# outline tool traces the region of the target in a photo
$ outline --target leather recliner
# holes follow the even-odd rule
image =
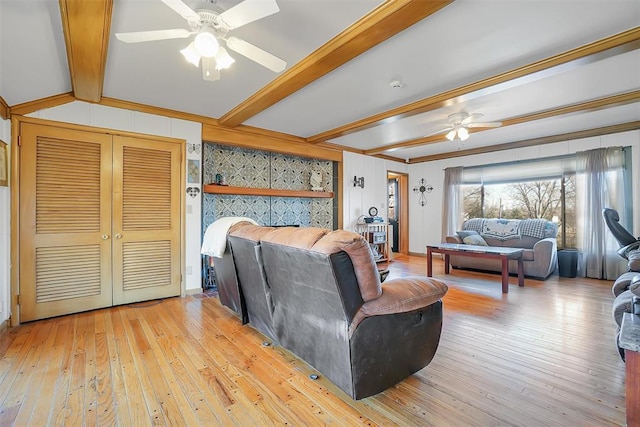
[[[605,208],[602,212],[605,223],[621,247],[617,252],[622,258],[627,259],[630,252],[639,248],[640,248],[640,241],[635,237],[620,224],[619,223],[619,215],[616,210],[609,208]]]
[[[235,262],[236,275],[241,288],[243,309],[247,315],[247,321],[258,330],[275,342],[279,341],[273,330],[272,319],[273,304],[271,298],[271,290],[266,279],[262,262],[260,238],[276,228],[257,226],[242,221],[229,229],[228,242],[232,248],[233,257]]]
[[[248,316],[242,290],[239,284],[231,247],[229,242],[227,241],[224,253],[219,257],[214,257],[214,265],[216,277],[216,283],[220,302],[240,316],[243,325],[248,323]]]
[[[248,224],[236,224],[228,233],[240,285],[248,308],[248,321],[268,336],[272,334],[279,344],[302,358],[354,399],[359,399],[379,393],[429,364],[436,352],[442,328],[442,298],[447,290],[446,284],[424,276],[391,280],[382,285],[369,245],[360,234],[342,230],[332,231],[316,228],[282,228],[258,227]],[[254,298],[268,311],[254,311],[249,306]],[[249,251],[252,238],[254,243],[253,252]],[[256,280],[261,273],[264,281]]]

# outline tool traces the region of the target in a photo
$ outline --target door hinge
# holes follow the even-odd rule
[[[181,284],[183,280],[183,276],[181,273],[180,275],[180,282]]]
[[[18,138],[18,146],[20,147],[22,144],[21,135],[19,135]]]
[[[16,297],[16,305],[20,305],[21,301],[20,294],[17,294]]]

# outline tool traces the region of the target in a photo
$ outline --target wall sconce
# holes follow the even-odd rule
[[[359,177],[355,176],[354,175],[353,182],[353,186],[355,187],[359,186],[360,188],[364,188],[364,177],[357,178]]]

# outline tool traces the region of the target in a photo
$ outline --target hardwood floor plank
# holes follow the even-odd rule
[[[113,340],[115,344],[115,352],[117,355],[117,359],[116,363],[119,365],[124,388],[125,400],[120,401],[120,405],[125,406],[128,411],[129,419],[130,423],[127,423],[126,413],[123,417],[125,421],[125,425],[145,425],[150,423],[151,416],[147,407],[144,393],[142,390],[143,385],[138,373],[132,353],[127,334],[124,324],[126,317],[122,312],[127,308],[119,307],[110,310],[111,324],[113,328]]]
[[[0,398],[2,398],[2,414],[7,416],[7,425],[13,425],[17,420],[21,420],[26,425],[31,414],[31,406],[23,403],[30,401],[34,403],[31,386],[33,381],[37,381],[36,368],[44,350],[44,344],[51,331],[53,322],[47,320],[41,328],[33,329],[32,340],[27,340],[28,344],[24,346],[25,353],[21,353],[22,359],[16,361],[17,365],[15,371],[4,380],[0,392]]]
[[[59,329],[54,346],[64,346],[63,357],[57,377],[55,381],[55,391],[53,399],[50,405],[48,420],[48,425],[63,425],[71,380],[71,376],[73,359],[73,338],[78,321],[77,317],[65,317],[69,320],[68,326],[64,328],[65,336]]]
[[[113,318],[110,311],[103,310],[106,341],[106,348],[109,367],[108,370],[110,376],[104,378],[105,381],[110,378],[111,387],[111,391],[113,395],[114,424],[122,426],[132,425],[132,421],[130,411],[130,405],[126,404],[127,400],[127,395],[122,368],[122,360],[121,362],[118,346],[118,341],[122,334],[116,334],[113,322]]]
[[[165,425],[167,422],[164,416],[164,412],[161,405],[161,397],[157,395],[145,367],[145,363],[142,356],[148,350],[148,346],[140,329],[133,326],[138,323],[133,309],[125,308],[120,311],[122,319],[123,330],[127,339],[131,357],[132,369],[130,376],[131,384],[138,380],[143,401],[146,407],[147,415],[144,419],[152,425]]]
[[[97,425],[97,393],[96,384],[97,380],[96,369],[96,318],[95,314],[98,312],[91,312],[87,313],[81,313],[80,317],[86,317],[87,321],[85,325],[86,327],[82,332],[84,348],[85,358],[84,383],[83,387],[84,393],[84,407],[83,422],[87,425]]]
[[[442,336],[435,357],[427,367],[380,394],[355,402],[322,375],[315,382],[308,377],[317,370],[278,345],[262,346],[268,339],[249,325],[242,325],[239,318],[208,293],[128,305],[33,322],[5,331],[0,337],[0,425],[109,425],[132,426],[156,425],[215,426],[309,425],[432,426],[622,426],[625,422],[625,372],[614,342],[616,326],[611,316],[611,281],[551,277],[545,281],[527,279],[521,289],[511,277],[509,294],[501,294],[500,275],[456,270],[445,276],[442,260],[434,260],[434,276],[448,284],[450,290],[445,297]],[[426,274],[426,261],[423,257],[397,256],[388,266],[391,278]]]

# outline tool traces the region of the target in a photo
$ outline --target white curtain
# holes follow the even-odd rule
[[[624,172],[624,150],[620,147],[611,147],[586,151],[577,153],[576,182],[576,215],[578,248],[582,255],[582,261],[579,268],[581,276],[602,279],[613,280],[626,271],[626,262],[616,253],[619,245],[607,228],[602,215],[603,208],[613,208],[622,215],[627,212],[625,203]]]
[[[442,231],[442,242],[445,241],[446,236],[454,234],[461,228],[463,211],[462,196],[463,167],[454,167],[445,169],[443,191]]]

